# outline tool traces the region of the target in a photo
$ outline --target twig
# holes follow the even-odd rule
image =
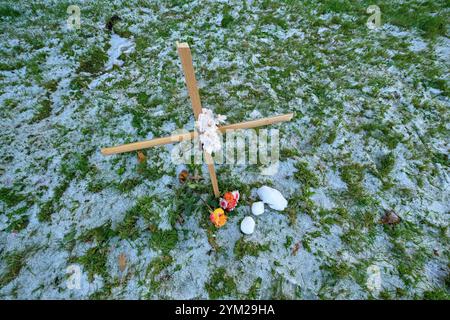
[[[201,199],[199,200],[203,200],[202,201],[208,208],[212,213],[214,211],[206,202],[202,197],[198,197]]]

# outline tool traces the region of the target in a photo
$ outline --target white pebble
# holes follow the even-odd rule
[[[251,234],[254,232],[255,226],[255,222],[253,218],[249,216],[246,216],[242,221],[240,226],[241,230],[244,234]]]
[[[257,193],[260,199],[265,203],[269,205],[272,209],[280,211],[283,211],[286,207],[288,203],[287,201],[279,191],[270,187],[266,186],[263,186],[257,190]]]
[[[252,205],[251,210],[253,214],[257,216],[262,214],[263,212],[264,214],[264,202],[260,201],[258,202],[254,202]]]

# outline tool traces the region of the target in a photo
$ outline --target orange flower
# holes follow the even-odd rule
[[[215,209],[210,215],[210,219],[213,224],[218,228],[221,227],[226,224],[227,220],[227,215],[226,217],[224,210],[221,208],[217,208],[219,209]]]
[[[226,192],[223,197],[224,198],[220,198],[219,203],[222,208],[228,211],[232,211],[236,206],[240,196],[238,191],[235,191],[231,192]]]

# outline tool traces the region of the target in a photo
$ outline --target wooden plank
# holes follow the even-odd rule
[[[252,128],[259,127],[280,122],[289,121],[293,118],[294,113],[288,113],[290,114],[286,114],[270,117],[260,119],[233,124],[221,126],[220,125],[219,130],[224,134],[227,130],[246,129]]]
[[[188,132],[186,133],[179,134],[166,137],[158,138],[150,140],[138,142],[111,147],[101,149],[101,153],[104,155],[109,155],[122,153],[126,152],[135,151],[148,148],[161,145],[169,144],[186,140],[191,140],[198,136],[197,132]]]
[[[191,53],[188,43],[177,43],[177,48],[179,56],[181,61],[186,83],[192,106],[194,114],[195,120],[197,120],[202,108],[197,84],[194,71]],[[215,197],[219,197],[220,195],[213,159],[211,155],[204,150],[204,157],[208,166],[208,168]],[[200,148],[202,147],[200,143]]]
[[[198,89],[194,71],[191,53],[188,43],[177,43],[177,48],[178,52],[182,65],[183,70],[185,77],[186,84],[192,105],[193,110],[196,121],[197,120],[202,108]]]
[[[191,139],[195,139],[199,134],[195,131],[191,132],[160,138],[144,141],[121,145],[121,146],[110,147],[101,149],[101,153],[104,155],[108,155],[144,149],[156,146],[168,144]],[[228,130],[246,129],[258,127],[262,126],[291,120],[293,116],[293,112],[288,114],[281,115],[255,120],[249,121],[233,124],[221,126],[220,125],[219,129],[223,134]]]
[[[207,164],[212,186],[213,186],[213,191],[216,198],[220,196],[220,190],[219,192],[218,182],[215,170],[215,168],[212,156],[208,153],[205,150],[204,152],[204,156]]]
[[[195,120],[197,120],[202,108],[196,79],[193,66],[191,53],[188,43],[176,43],[185,78],[186,84],[192,105]],[[104,148],[100,150],[103,155],[107,155],[120,153],[139,150],[155,146],[167,144],[189,139],[193,139],[198,136],[198,132],[191,132],[145,141],[137,142],[114,147]],[[245,122],[223,126],[218,128],[222,133],[228,130],[245,129],[257,127],[279,122],[292,120],[293,113],[283,115]],[[212,156],[204,150],[204,155],[208,168],[215,197],[219,197],[220,193],[213,160]]]

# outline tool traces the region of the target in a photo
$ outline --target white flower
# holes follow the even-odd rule
[[[227,117],[223,115],[217,115],[217,124],[225,122]]]
[[[221,140],[219,135],[218,124],[225,121],[226,116],[219,115],[215,119],[213,113],[210,109],[202,108],[202,111],[199,115],[196,125],[200,134],[199,137],[205,151],[209,153],[216,152],[221,150]]]

